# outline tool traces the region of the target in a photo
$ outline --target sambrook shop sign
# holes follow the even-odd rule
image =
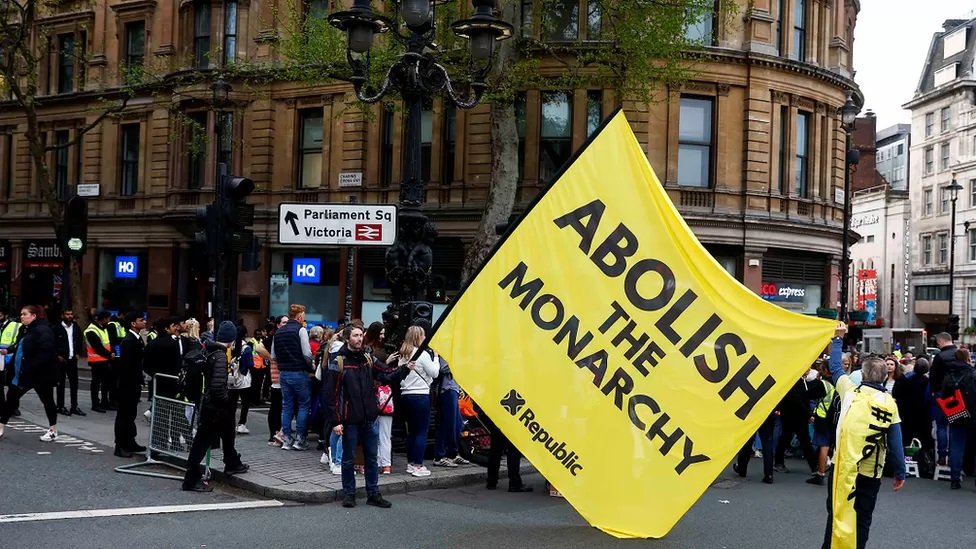
[[[792,285],[784,283],[777,283],[765,282],[761,285],[760,294],[763,299],[774,302],[783,303],[804,303],[806,296],[806,286]]]

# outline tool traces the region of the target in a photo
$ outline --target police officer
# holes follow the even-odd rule
[[[14,345],[20,337],[22,325],[15,319],[10,317],[9,310],[5,307],[0,308],[0,350]],[[13,376],[13,368],[10,366],[13,356],[8,354],[3,357],[4,365],[4,371],[0,373],[0,408],[1,410],[5,403],[4,392],[5,388],[9,383]],[[13,411],[13,416],[20,417],[20,410],[18,408]]]
[[[110,361],[116,357],[112,347],[108,324],[111,314],[103,310],[95,316],[95,321],[88,325],[84,333],[86,342],[88,364],[92,372],[91,390],[92,410],[98,413],[106,413],[106,408],[102,406],[108,404],[108,399],[110,376],[109,372]]]
[[[121,310],[118,314],[110,318],[108,326],[108,333],[112,350],[115,355],[109,362],[109,377],[108,382],[109,398],[105,408],[108,410],[117,410],[117,392],[120,373],[119,369],[120,367],[116,360],[120,353],[120,347],[121,343],[126,336],[126,330],[123,325],[126,312]]]

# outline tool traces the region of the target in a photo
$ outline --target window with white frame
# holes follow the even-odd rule
[[[925,235],[921,237],[922,245],[922,265],[931,265],[932,261],[932,237],[929,235]]]
[[[934,171],[934,147],[927,147],[924,152],[925,159],[925,164],[924,171],[925,175],[931,175]]]
[[[934,132],[934,113],[927,113],[925,116],[925,137],[931,137]]]
[[[941,146],[940,170],[944,171],[949,169],[950,161],[950,147],[949,143],[943,143]]]
[[[950,107],[945,107],[941,109],[941,133],[949,132],[950,126]]]
[[[939,264],[946,264],[948,261],[949,251],[949,247],[948,236],[945,232],[938,235],[938,245],[939,247],[938,252]]]
[[[923,192],[923,215],[928,216],[932,215],[933,211],[933,189],[925,189]]]
[[[976,327],[976,288],[970,288],[968,292],[969,294],[969,318],[968,327]]]
[[[969,230],[968,233],[968,258],[970,262],[976,261],[976,230]]]
[[[942,188],[940,191],[940,213],[943,214],[947,213],[949,209],[950,197],[948,189]]]

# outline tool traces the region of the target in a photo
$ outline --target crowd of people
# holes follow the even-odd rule
[[[761,425],[754,439],[745,443],[732,467],[739,476],[747,477],[749,461],[754,455],[763,459],[763,483],[772,484],[774,473],[788,473],[785,461],[787,453],[803,457],[810,471],[809,485],[828,486],[828,523],[823,548],[831,547],[831,539],[846,527],[856,538],[856,547],[865,546],[882,476],[893,477],[896,491],[902,487],[907,475],[907,464],[914,464],[921,478],[934,478],[938,470],[948,468],[950,489],[959,491],[963,474],[974,477],[976,430],[976,371],[969,348],[956,346],[948,332],[936,335],[937,353],[930,355],[895,350],[890,354],[874,355],[843,348],[844,327],[840,327],[827,353],[796,382],[770,416]],[[852,501],[856,524],[840,528],[835,522],[834,490],[840,486],[854,486],[845,501]],[[850,484],[838,485],[830,482],[844,462],[846,451]]]
[[[19,415],[19,399],[33,388],[44,405],[49,427],[41,441],[57,440],[57,415],[87,415],[78,403],[78,363],[84,356],[91,371],[91,411],[100,415],[115,410],[115,456],[128,457],[148,450],[137,442],[136,415],[145,381],[150,383],[149,395],[198,403],[200,411],[193,440],[169,440],[169,450],[189,451],[184,490],[211,491],[199,465],[210,447],[222,446],[226,474],[243,474],[249,470],[235,447],[235,436],[252,434],[248,424],[250,407],[268,405],[268,446],[287,451],[309,450],[309,438],[317,439],[322,465],[341,477],[347,497],[344,505],[355,505],[355,474],[365,474],[369,504],[385,507],[390,504],[378,494],[378,475],[392,473],[392,442],[394,410],[406,420],[406,474],[418,477],[431,476],[425,459],[432,408],[438,410],[432,465],[449,469],[470,463],[458,453],[462,419],[459,409],[460,389],[443,357],[424,345],[430,325],[411,326],[404,332],[402,345],[389,355],[384,348],[384,324],[376,322],[367,327],[357,319],[338,330],[306,323],[304,306],[295,304],[286,314],[249,334],[243,323],[203,321],[175,316],[160,318],[149,327],[142,312],[92,312],[90,325],[82,331],[70,310],[60,312],[60,321],[48,323],[46,310],[31,306],[22,308],[19,320],[0,310],[0,352],[5,355],[7,389],[6,402],[0,401],[0,438],[10,416]],[[496,488],[501,454],[507,451],[516,470],[509,472],[510,492],[532,491],[521,482],[517,466],[520,455],[497,434],[499,453],[489,461],[489,488]],[[194,360],[203,364],[199,395],[189,394],[184,380]],[[162,430],[184,420],[177,418],[158,418],[168,423]]]

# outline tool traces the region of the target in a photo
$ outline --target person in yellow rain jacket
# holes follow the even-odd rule
[[[905,483],[906,469],[899,413],[894,399],[885,389],[887,370],[884,360],[876,357],[866,358],[862,364],[862,384],[856,385],[844,371],[842,364],[842,342],[847,327],[841,323],[836,330],[830,353],[830,370],[840,397],[841,407],[838,422],[834,465],[830,473],[827,502],[828,517],[822,549],[862,549],[866,546],[879,491],[886,453],[890,450],[894,461],[894,491],[900,490]]]

